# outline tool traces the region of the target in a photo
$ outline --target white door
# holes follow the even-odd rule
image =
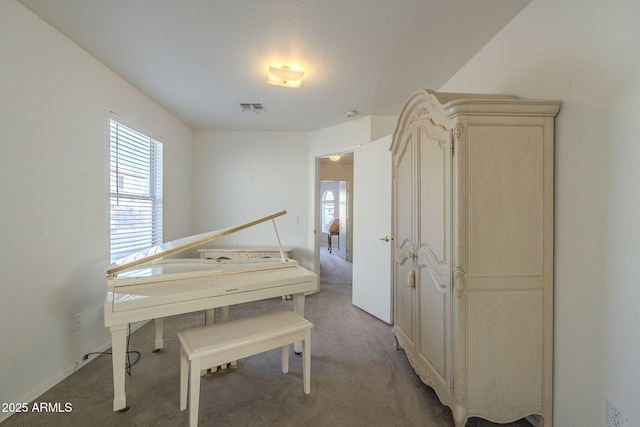
[[[392,161],[389,149],[392,139],[391,135],[354,149],[353,216],[353,253],[352,304],[388,323],[392,323],[392,283],[390,270],[391,262],[390,256],[392,242],[388,241],[391,235],[391,203]]]

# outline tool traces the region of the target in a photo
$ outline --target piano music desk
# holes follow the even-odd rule
[[[247,260],[251,260],[273,258],[281,258],[280,248],[276,247],[263,247],[239,246],[237,247],[211,247],[198,250],[200,254],[200,258],[207,259]],[[291,253],[293,249],[289,247],[283,247],[282,249],[285,260],[291,258]]]

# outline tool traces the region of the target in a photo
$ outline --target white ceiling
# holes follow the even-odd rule
[[[162,0],[17,0],[194,129],[280,130],[312,131],[351,120],[344,116],[347,110],[358,110],[358,117],[370,115],[398,115],[406,99],[418,88],[437,89],[528,4],[530,0]],[[297,66],[307,70],[300,89],[271,86],[266,84],[268,65]],[[241,112],[241,102],[263,102],[268,110],[264,113]]]

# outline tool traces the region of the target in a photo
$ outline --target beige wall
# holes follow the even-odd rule
[[[637,164],[640,157],[640,35],[638,28],[640,4],[634,0],[607,2],[596,0],[535,0],[439,90],[454,92],[492,92],[513,94],[521,97],[562,99],[564,104],[557,118],[556,136],[555,323],[554,426],[605,426],[606,398],[619,403],[627,413],[631,425],[640,425],[640,287],[635,267],[640,259],[640,169]]]
[[[311,266],[311,255],[307,249],[308,211],[307,134],[302,132],[220,131],[196,131],[194,142],[193,186],[194,190],[194,233],[202,232],[232,225],[284,210],[289,213],[275,220],[283,246],[294,247],[294,256],[302,265]],[[235,245],[268,246],[277,245],[277,239],[271,223],[266,223],[249,231],[228,236],[212,243],[212,245]]]
[[[0,4],[0,127],[2,134],[0,161],[0,218],[2,241],[0,248],[0,338],[0,402],[29,402],[83,364],[82,357],[88,352],[110,347],[110,338],[102,320],[98,319],[98,306],[104,304],[106,282],[103,270],[109,263],[109,118],[112,111],[160,137],[164,143],[165,175],[165,238],[170,240],[190,232],[191,210],[190,171],[192,130],[15,1],[3,0]],[[81,313],[81,331],[73,332],[73,316]],[[0,421],[10,414],[0,412]]]

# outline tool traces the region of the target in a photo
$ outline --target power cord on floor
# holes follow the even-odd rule
[[[131,368],[139,361],[141,357],[141,353],[138,351],[130,351],[129,348],[130,339],[131,331],[131,325],[129,322],[128,326],[128,330],[126,348],[127,363],[125,365],[126,371],[129,376],[131,376]],[[88,353],[83,356],[82,360],[86,361],[92,355],[112,355],[112,352],[94,352]],[[131,363],[131,354],[137,355],[137,358]]]

